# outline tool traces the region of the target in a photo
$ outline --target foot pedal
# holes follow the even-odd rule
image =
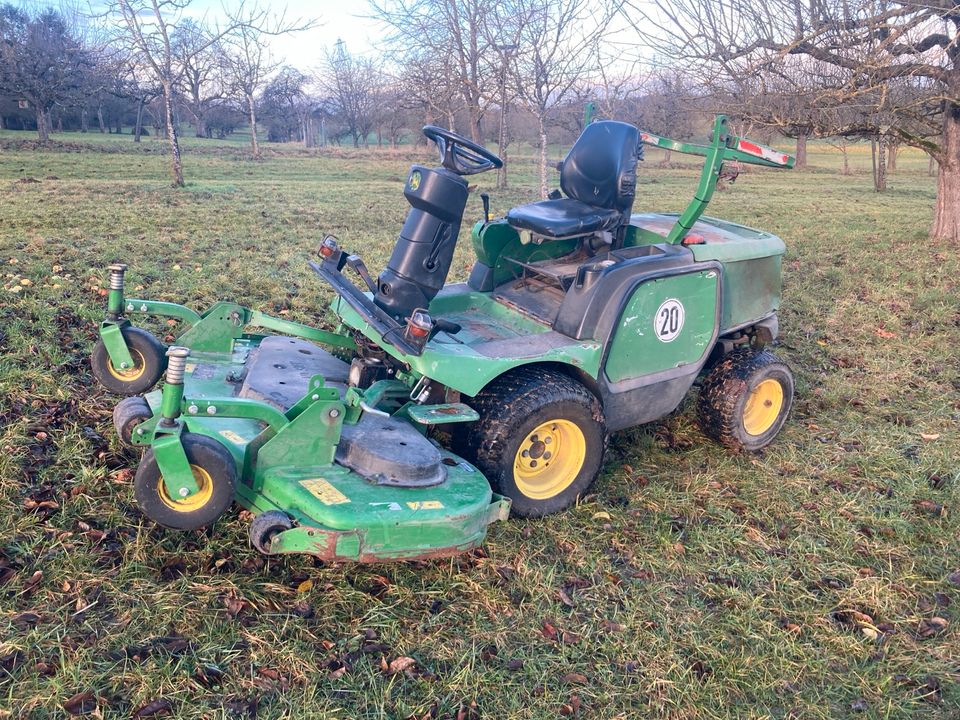
[[[478,421],[479,413],[464,403],[449,403],[445,404],[425,405],[409,405],[404,412],[416,423],[429,426],[449,423]]]

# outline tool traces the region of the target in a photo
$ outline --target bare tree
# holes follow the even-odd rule
[[[342,40],[337,43],[332,51],[327,52],[323,68],[318,78],[318,84],[328,98],[332,101],[334,114],[352,139],[354,147],[367,146],[369,135],[378,122],[378,110],[380,78],[373,62],[367,58],[351,55],[348,51],[345,44]]]
[[[179,87],[182,104],[192,116],[196,137],[207,137],[206,116],[212,105],[223,97],[221,54],[216,44],[211,42],[210,30],[202,25],[186,17],[175,29],[171,37],[175,57],[179,72]]]
[[[174,34],[180,25],[194,21],[185,19],[185,12],[192,0],[112,0],[111,11],[123,21],[123,31],[118,40],[128,54],[139,59],[161,88],[167,139],[170,147],[171,163],[171,180],[174,187],[184,186],[181,152],[175,113],[175,92],[181,77],[182,57],[178,57],[173,40]],[[222,33],[207,33],[206,40],[193,46],[194,54],[204,51],[218,40]]]
[[[491,90],[500,74],[490,65],[498,56],[491,50],[489,36],[485,31],[488,15],[496,5],[488,0],[370,0],[371,13],[388,27],[391,33],[387,40],[396,55],[401,59],[411,55],[422,59],[424,53],[449,61],[461,97],[469,118],[469,134],[475,142],[482,142],[481,122],[492,96]]]
[[[48,142],[51,125],[50,113],[55,105],[68,103],[78,96],[84,84],[84,72],[93,66],[90,57],[70,30],[63,16],[54,10],[47,9],[32,15],[20,10],[9,4],[0,5],[0,91],[27,102],[35,112],[38,136],[41,142]]]
[[[314,21],[288,21],[284,15],[275,15],[255,4],[249,6],[243,3],[230,16],[230,29],[223,34],[223,50],[222,59],[227,89],[242,105],[249,121],[252,153],[255,160],[260,160],[262,156],[258,138],[256,96],[268,78],[283,63],[271,55],[268,44],[270,38],[308,29],[314,26]]]
[[[922,2],[867,0],[851,4],[848,0],[769,0],[761,4],[751,0],[653,0],[649,3],[628,0],[627,18],[650,37],[663,39],[661,50],[672,53],[677,62],[702,64],[710,72],[720,71],[731,77],[751,77],[790,56],[803,56],[837,69],[843,84],[827,89],[836,97],[876,103],[876,112],[865,113],[859,120],[858,133],[895,137],[901,142],[922,148],[939,162],[938,192],[932,236],[960,241],[960,4],[954,0]],[[917,119],[937,123],[936,140],[917,130]],[[898,81],[910,86],[912,92],[896,93]]]
[[[612,5],[594,0],[510,0],[497,5],[502,27],[514,27],[519,47],[513,55],[512,70],[519,100],[536,118],[538,130],[540,192],[542,197],[547,197],[547,155],[548,147],[547,126],[552,111],[563,103],[569,92],[588,75],[596,70],[597,46],[612,17]]]

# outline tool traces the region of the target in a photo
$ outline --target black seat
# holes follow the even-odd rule
[[[509,225],[549,238],[557,238],[588,234],[608,230],[620,235],[628,224],[635,193],[637,163],[640,157],[639,130],[630,124],[613,121],[598,121],[586,127],[562,163],[560,181],[565,198],[541,201],[513,208],[506,214]]]

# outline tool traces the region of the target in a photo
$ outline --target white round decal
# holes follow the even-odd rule
[[[664,301],[658,309],[654,319],[654,327],[657,338],[662,342],[667,343],[676,339],[680,333],[684,324],[685,314],[684,308],[679,300],[670,298]]]

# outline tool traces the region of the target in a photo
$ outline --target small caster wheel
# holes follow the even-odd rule
[[[143,449],[143,447],[132,443],[133,432],[136,426],[152,417],[153,413],[145,399],[139,396],[133,396],[122,399],[113,410],[113,423],[118,436],[122,444],[126,447],[137,449]]]
[[[193,530],[212,524],[233,504],[235,494],[237,471],[234,459],[222,444],[209,437],[193,433],[186,432],[181,435],[181,442],[198,487],[198,492],[183,498],[172,498],[166,490],[152,447],[145,452],[137,471],[134,482],[135,499],[142,512],[157,524],[176,530]]]
[[[704,433],[721,444],[734,450],[757,451],[769,445],[780,431],[792,407],[794,391],[794,381],[790,368],[769,351],[745,349],[731,352],[709,371],[701,386],[697,407],[699,423]]]
[[[293,527],[292,521],[287,514],[281,511],[274,510],[261,513],[254,517],[249,528],[250,543],[258,550],[265,555],[272,555],[271,544],[275,536]]]
[[[146,391],[153,387],[161,377],[167,365],[166,348],[158,339],[144,329],[131,326],[126,326],[121,331],[134,362],[134,367],[129,369],[118,369],[114,367],[102,339],[97,341],[91,354],[91,369],[98,382],[109,391],[122,395],[136,395]]]

